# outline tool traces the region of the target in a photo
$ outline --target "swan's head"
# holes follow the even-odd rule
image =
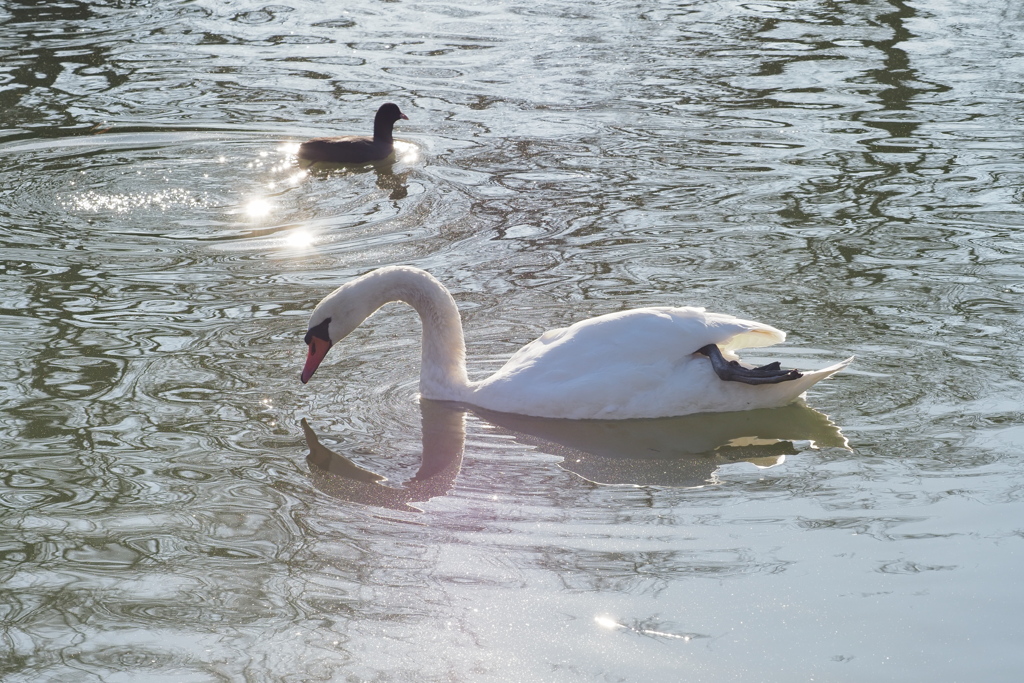
[[[360,281],[358,280],[341,287],[323,299],[312,312],[304,342],[308,348],[307,357],[301,375],[301,382],[307,383],[321,363],[332,346],[350,333],[367,317],[373,312],[373,308],[368,307],[358,288]]]
[[[307,358],[301,374],[302,383],[307,383],[323,360],[333,344],[330,334],[330,328],[331,318],[328,318],[315,325],[311,324],[305,336],[304,341],[308,347]]]
[[[454,354],[453,358],[445,361],[456,366],[463,362],[464,347],[461,324],[455,303],[445,288],[426,271],[406,266],[388,266],[367,273],[343,285],[322,300],[312,312],[305,338],[308,354],[301,376],[302,383],[308,382],[332,346],[348,335],[366,319],[387,302],[402,301],[414,307],[430,323],[424,327],[425,349],[438,350],[444,357]]]

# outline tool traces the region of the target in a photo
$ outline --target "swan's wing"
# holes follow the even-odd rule
[[[521,349],[494,376],[476,384],[472,402],[498,411],[570,418],[651,417],[785,405],[817,381],[845,366],[841,363],[790,382],[755,387],[737,382],[721,382],[705,357],[694,352],[707,344],[719,344],[724,350],[773,344],[785,339],[784,333],[772,327],[723,315],[707,314],[703,309],[651,308],[637,309],[586,320],[566,328],[550,331]]]
[[[548,331],[516,352],[495,376],[506,376],[542,365],[545,372],[568,377],[589,374],[599,369],[606,372],[615,367],[647,366],[656,361],[674,363],[708,344],[718,344],[726,352],[734,349],[766,346],[783,341],[786,334],[772,327],[722,314],[707,313],[703,308],[675,308],[661,307],[628,310],[580,321],[568,327]]]
[[[785,332],[771,326],[759,322],[741,319],[726,314],[710,313],[703,313],[709,330],[713,331],[718,339],[709,343],[715,343],[725,352],[733,351],[746,348],[755,348],[768,346],[785,341],[786,336]]]

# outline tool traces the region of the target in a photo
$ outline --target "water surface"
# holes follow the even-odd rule
[[[1013,3],[810,2],[572,3],[308,2],[38,3],[9,0],[0,6],[0,351],[8,360],[0,368],[0,676],[9,681],[713,681],[1018,680],[1021,670],[1022,450],[1023,143],[1019,131],[1022,11]],[[806,404],[760,415],[568,426],[499,416],[417,400],[418,323],[411,309],[391,306],[340,344],[309,386],[299,384],[306,316],[320,297],[353,276],[395,262],[425,267],[450,287],[464,316],[472,377],[482,377],[541,331],[630,306],[691,304],[759,320],[790,331],[786,345],[747,354],[749,360],[816,368],[856,354],[855,366],[811,390]],[[375,168],[302,172],[293,147],[308,136],[369,132],[373,109],[388,99],[403,107],[398,158]]]

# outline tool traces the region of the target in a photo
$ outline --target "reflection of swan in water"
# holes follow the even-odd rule
[[[535,418],[473,409],[474,413],[503,433],[510,434],[519,442],[562,457],[561,467],[595,483],[687,487],[701,486],[713,481],[715,471],[723,464],[745,461],[765,468],[780,463],[785,455],[800,452],[794,441],[809,441],[821,446],[849,448],[840,430],[823,414],[798,403],[780,408],[653,419],[600,421]],[[452,488],[462,462],[465,440],[465,407],[458,404],[421,399],[423,454],[420,470],[400,488],[383,485],[384,477],[356,465],[342,455],[324,447],[304,419],[302,425],[310,451],[308,460],[316,487],[332,496],[355,502],[404,510],[418,510],[409,504],[445,494]]]
[[[323,446],[304,418],[301,423],[310,452],[307,458],[316,487],[334,497],[361,503],[402,510],[417,511],[409,502],[423,501],[447,493],[452,486],[461,467],[465,438],[465,412],[462,408],[443,403],[421,400],[423,451],[421,465],[415,476],[399,488],[383,485],[384,477],[360,467],[342,455]]]
[[[536,446],[539,450],[563,457],[561,467],[595,483],[695,487],[713,481],[715,472],[721,465],[744,461],[763,467],[780,464],[787,454],[794,454],[802,450],[794,441],[809,441],[816,446],[848,448],[847,441],[837,426],[825,415],[798,402],[780,408],[724,413],[709,413],[667,418],[605,421],[593,420],[556,420],[475,410],[477,414],[501,430],[512,434],[520,442]]]

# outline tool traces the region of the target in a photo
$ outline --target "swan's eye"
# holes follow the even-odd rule
[[[312,341],[314,337],[318,338],[332,344],[328,331],[328,328],[332,318],[328,318],[313,327],[309,328],[304,338],[304,343],[308,346]]]

